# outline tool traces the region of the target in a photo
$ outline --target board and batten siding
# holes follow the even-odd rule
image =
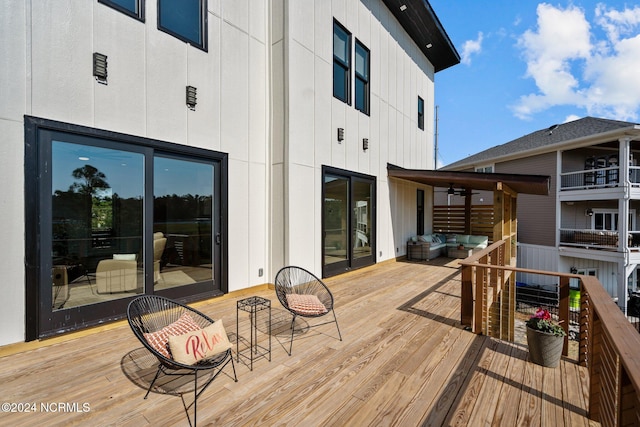
[[[543,154],[501,163],[495,163],[495,173],[533,174],[538,175],[549,175],[551,179],[549,196],[518,194],[517,212],[518,226],[518,243],[555,247],[556,235],[556,205],[554,196],[556,192],[556,153]]]

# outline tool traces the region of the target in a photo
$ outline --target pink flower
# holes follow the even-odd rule
[[[536,311],[535,315],[533,317],[537,318],[538,319],[547,320],[551,319],[551,316],[547,309],[538,308]]]

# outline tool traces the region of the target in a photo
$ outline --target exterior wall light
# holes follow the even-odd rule
[[[191,110],[195,110],[195,109],[197,102],[197,88],[192,86],[186,86],[186,104]]]
[[[344,139],[344,128],[338,128],[337,131],[337,138],[339,142],[343,141]]]
[[[363,149],[364,151],[368,150],[369,146],[369,142],[368,138],[363,138]]]
[[[107,56],[97,52],[93,52],[93,74],[98,82],[103,84],[107,84]]]
[[[588,208],[585,212],[586,216],[591,216],[589,217],[593,216],[594,213],[592,209],[590,208]]]

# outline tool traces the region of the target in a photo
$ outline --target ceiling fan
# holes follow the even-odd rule
[[[472,192],[471,193],[471,189],[465,188],[459,189],[455,189],[453,185],[454,184],[450,184],[448,190],[447,188],[446,193],[449,195],[454,195],[463,196],[479,194],[480,193]],[[445,192],[445,190],[440,190],[436,192]]]

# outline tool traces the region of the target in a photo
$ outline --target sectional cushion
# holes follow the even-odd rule
[[[469,241],[470,235],[458,235],[460,234],[456,235],[456,243],[461,244],[469,243]]]
[[[470,237],[469,235],[468,243],[473,244],[482,244],[487,242],[488,241],[488,237],[486,236],[481,236],[471,235]]]

